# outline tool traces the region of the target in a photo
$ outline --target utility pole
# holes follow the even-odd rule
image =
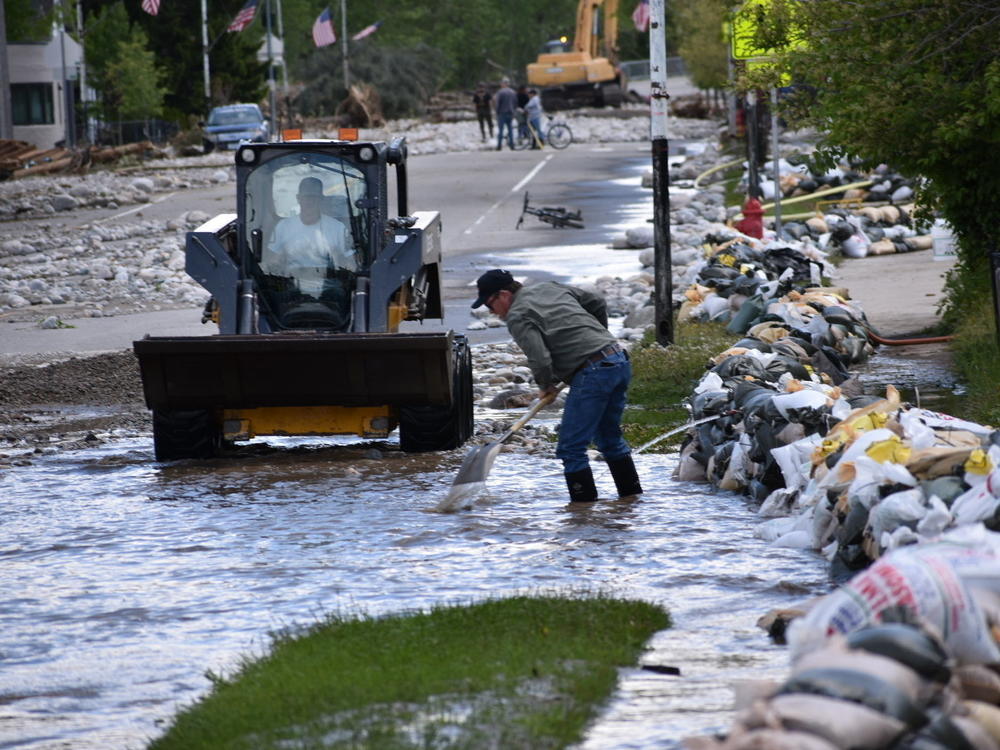
[[[341,9],[342,31],[341,37],[343,61],[343,74],[345,90],[349,93],[350,87],[350,83],[348,57],[347,17],[346,10],[346,0],[341,0]]]
[[[666,44],[665,35],[665,0],[651,0],[649,33],[651,92],[650,98],[654,211],[654,319],[656,342],[663,346],[674,344],[672,289],[669,183],[669,148],[667,132],[668,109]]]
[[[78,75],[83,126],[82,140],[88,144],[92,143],[90,123],[90,113],[88,105],[86,86],[85,35],[83,21],[82,0],[78,0],[76,4],[76,27],[81,46],[81,56]]]
[[[203,51],[203,92],[205,103],[205,114],[206,118],[211,108],[211,94],[210,83],[209,60],[208,23],[206,0],[201,0],[201,31]]]
[[[275,84],[274,73],[274,66],[272,44],[271,0],[267,0],[266,7],[266,30],[268,69],[269,106],[270,114],[270,131],[271,137],[274,137],[277,132]]]
[[[10,88],[5,16],[4,0],[0,0],[0,139],[13,139],[13,130],[10,94]]]

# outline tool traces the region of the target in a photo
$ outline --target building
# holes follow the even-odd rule
[[[40,148],[52,148],[58,143],[75,140],[72,133],[73,109],[73,89],[78,78],[83,55],[81,44],[55,26],[48,41],[7,43],[7,61],[9,77],[13,138],[31,143]]]

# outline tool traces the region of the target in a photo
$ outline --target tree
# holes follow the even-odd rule
[[[792,98],[784,113],[796,123],[815,126],[822,135],[821,147],[827,161],[847,157],[872,165],[885,161],[906,174],[927,178],[917,199],[929,211],[937,211],[951,223],[959,241],[959,269],[949,282],[951,294],[945,313],[951,323],[959,317],[964,298],[985,292],[988,252],[999,248],[1000,171],[994,166],[1000,153],[1000,0],[884,0],[868,2],[774,0],[760,27],[758,44],[771,47],[786,45],[779,57],[781,66],[812,87],[813,93]],[[791,46],[797,34],[803,44]]]
[[[107,95],[117,108],[117,119],[128,120],[148,119],[161,114],[166,91],[160,82],[162,75],[156,65],[153,54],[148,48],[145,33],[135,27],[127,40],[120,42],[116,56],[105,72]]]
[[[118,50],[121,40],[129,38],[130,22],[123,2],[119,0],[113,4],[98,9],[87,16],[84,32],[84,52],[87,71],[88,85],[103,94],[108,88],[107,71],[118,57]]]
[[[728,0],[681,0],[677,2],[674,14],[678,32],[678,52],[683,59],[694,85],[702,89],[722,89],[728,85],[728,46],[722,34],[723,23],[726,19],[730,4]]]

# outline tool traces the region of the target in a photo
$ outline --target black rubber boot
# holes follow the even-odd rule
[[[627,454],[623,457],[613,460],[608,460],[607,464],[615,483],[619,497],[625,497],[639,495],[643,492],[631,454]]]
[[[571,502],[592,502],[597,500],[597,492],[592,472],[589,466],[585,469],[574,472],[565,474]]]

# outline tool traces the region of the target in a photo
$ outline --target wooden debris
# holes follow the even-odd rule
[[[94,146],[77,149],[56,148],[50,149],[39,149],[32,144],[21,141],[9,140],[0,140],[0,180],[69,171],[84,172],[94,163],[103,163],[115,161],[127,155],[143,155],[156,150],[150,141],[126,144],[119,146]]]

